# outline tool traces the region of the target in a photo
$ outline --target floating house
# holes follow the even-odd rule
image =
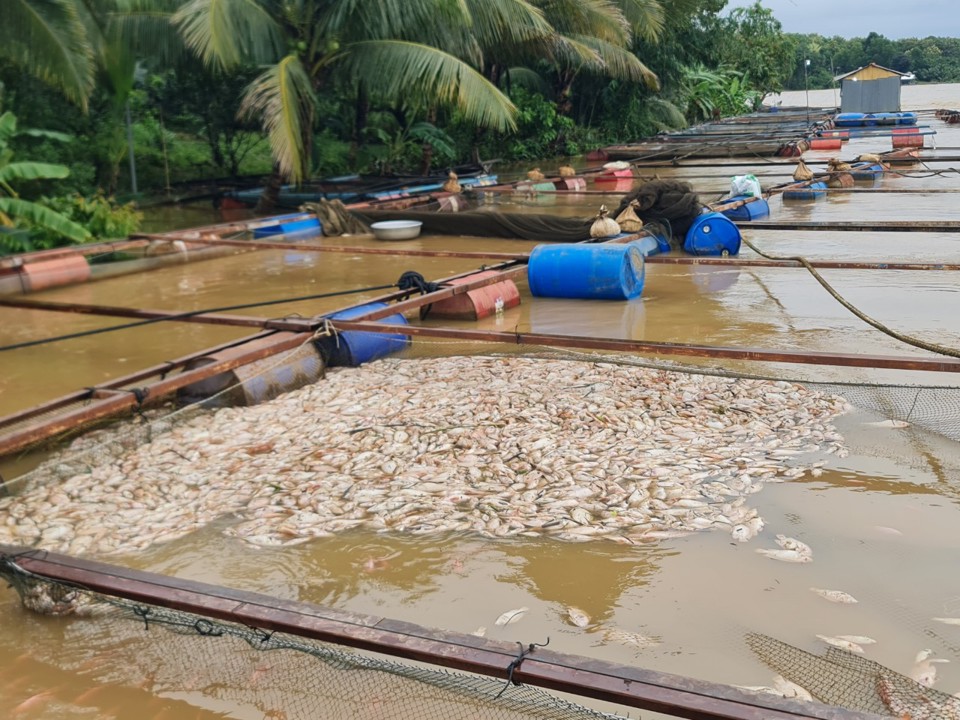
[[[874,62],[849,73],[837,77],[841,84],[841,113],[862,113],[895,112],[900,111],[900,95],[903,73],[880,66]]]

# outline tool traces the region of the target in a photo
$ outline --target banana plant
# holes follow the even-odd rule
[[[80,244],[90,238],[87,230],[58,213],[40,204],[22,199],[12,185],[19,181],[62,179],[69,175],[69,169],[62,165],[25,161],[14,161],[14,152],[10,144],[12,139],[18,135],[44,138],[59,141],[69,141],[69,136],[51,131],[27,129],[17,131],[17,118],[9,111],[0,115],[0,226],[12,228],[17,218],[42,227]]]

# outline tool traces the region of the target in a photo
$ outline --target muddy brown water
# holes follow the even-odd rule
[[[845,459],[829,455],[823,476],[767,486],[752,498],[768,526],[757,540],[738,545],[725,532],[711,531],[634,548],[605,543],[565,544],[543,539],[495,541],[454,534],[440,539],[357,532],[287,548],[257,550],[221,532],[231,518],[139,555],[110,559],[132,567],[463,632],[485,626],[491,638],[529,643],[551,638],[551,649],[725,683],[769,686],[773,674],[743,643],[746,631],[763,632],[814,652],[823,648],[814,635],[869,635],[879,642],[867,648],[867,657],[908,674],[918,651],[927,647],[952,663],[939,665],[939,689],[960,692],[960,627],[936,623],[932,617],[960,617],[960,450],[955,442],[916,427],[877,427],[884,417],[856,409],[836,421],[851,450]],[[913,355],[923,354],[869,328],[838,305],[803,270],[649,266],[642,298],[626,303],[532,299],[522,282],[523,305],[470,327],[782,349]],[[476,261],[277,251],[249,252],[39,293],[38,299],[188,310],[393,283],[408,268],[433,279],[471,269]],[[32,617],[21,608],[14,591],[1,591],[0,710],[20,706],[22,717],[172,717],[260,717],[201,693],[109,686],[88,706],[91,684],[69,661],[77,652],[62,620]],[[0,354],[0,413],[5,413],[248,333],[242,329],[180,323],[160,324]],[[960,348],[960,282],[955,273],[828,270],[824,274],[853,304],[898,330]],[[747,230],[745,235],[770,253],[850,260],[960,262],[960,241],[956,234]],[[771,220],[960,220],[960,207],[951,194],[850,193],[811,202],[771,202]],[[115,319],[0,308],[0,344],[118,324]],[[740,364],[735,368],[812,381],[960,384],[956,376],[804,366]],[[616,205],[619,195],[493,198],[487,206],[513,211],[588,216],[600,202]],[[396,247],[528,251],[532,242],[423,236]],[[757,554],[778,532],[800,538],[813,547],[816,559],[809,565],[780,564]],[[317,314],[376,296],[370,293],[242,311],[260,317]],[[960,86],[916,86],[903,89],[905,110],[960,105]],[[877,182],[879,188],[960,189],[957,174],[918,178],[889,176]],[[661,644],[642,650],[603,641],[600,625],[655,636]],[[153,217],[153,231],[215,220],[205,208]],[[726,181],[691,168],[658,173],[690,179],[705,196],[724,191]],[[410,355],[484,352],[473,344],[417,341]],[[842,589],[860,600],[856,605],[831,604],[810,592],[809,587]],[[852,140],[841,155],[889,150],[889,138]],[[960,131],[923,117],[937,128],[937,146],[960,146]],[[568,606],[579,607],[593,619],[592,628],[580,629],[564,620]],[[498,614],[523,605],[530,610],[520,623],[495,627]],[[957,391],[943,391],[944,413],[957,412]],[[786,180],[757,161],[764,183]],[[802,103],[803,93],[784,98],[784,106]],[[351,244],[383,246],[373,239],[350,239]]]

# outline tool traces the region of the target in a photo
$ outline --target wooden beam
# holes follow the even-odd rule
[[[789,351],[742,347],[713,346],[527,332],[507,332],[398,325],[357,320],[336,320],[331,323],[338,330],[363,331],[511,344],[602,350],[658,355],[730,359],[763,362],[836,366],[960,373],[960,359],[835,353],[812,351]]]

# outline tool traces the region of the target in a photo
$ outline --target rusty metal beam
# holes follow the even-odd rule
[[[302,243],[216,239],[191,240],[191,243],[240,247],[261,250],[293,250],[305,252],[358,254],[389,255],[397,256],[459,258],[481,260],[493,259],[506,260],[519,260],[529,256],[524,253],[509,253],[497,251],[463,251],[425,250],[401,248],[391,246],[377,247],[314,245],[307,245]]]
[[[960,359],[833,353],[815,351],[795,352],[758,348],[713,346],[555,334],[524,332],[507,332],[398,325],[372,322],[376,317],[368,320],[338,320],[331,322],[337,330],[363,331],[511,344],[615,351],[659,355],[741,360],[781,363],[823,365],[960,373]]]
[[[138,390],[144,394],[142,403],[131,390],[119,395],[111,394],[101,399],[92,399],[93,391],[87,391],[89,402],[86,406],[65,413],[55,418],[26,426],[0,436],[0,457],[22,450],[71,429],[116,415],[139,406],[148,407],[161,401],[168,395],[185,386],[257,360],[297,347],[310,339],[312,333],[284,333],[276,335],[276,342],[271,345],[242,353],[231,359],[214,363],[148,384]]]
[[[737,223],[740,228],[758,230],[798,230],[821,231],[880,232],[946,232],[960,230],[960,221],[951,220],[937,221],[879,221],[875,222],[861,221],[778,221],[745,221]]]
[[[516,656],[516,645],[468,635],[435,630],[382,617],[355,613],[182,579],[41,551],[23,553],[24,549],[0,544],[0,552],[28,572],[59,581],[75,584],[99,593],[271,631],[283,633],[466,672],[504,679]],[[554,652],[539,647],[517,666],[512,677],[517,682],[695,720],[879,720],[876,716],[825,705],[751,693],[732,687],[665,673]]]
[[[74,392],[0,418],[0,429],[24,422],[29,419],[52,412],[60,408],[89,399],[92,393],[98,390],[106,390],[125,387],[152,377],[164,377],[174,370],[181,368],[189,362],[203,356],[258,340],[273,335],[274,331],[262,332],[215,346],[120,377],[93,387]]]
[[[49,301],[38,301],[18,298],[0,298],[0,307],[4,307],[83,314],[162,320],[192,323],[261,328],[268,326],[272,319],[249,316],[232,315],[217,313],[204,313],[192,315],[180,312],[151,309],[143,309],[75,303],[64,303]]]
[[[696,265],[723,266],[743,268],[763,267],[796,268],[803,267],[801,263],[791,260],[781,260],[771,259],[704,257],[660,255],[654,255],[645,259],[646,264],[683,265]],[[960,264],[940,263],[861,262],[810,260],[810,265],[816,268],[825,269],[870,270],[927,271],[960,271]]]

